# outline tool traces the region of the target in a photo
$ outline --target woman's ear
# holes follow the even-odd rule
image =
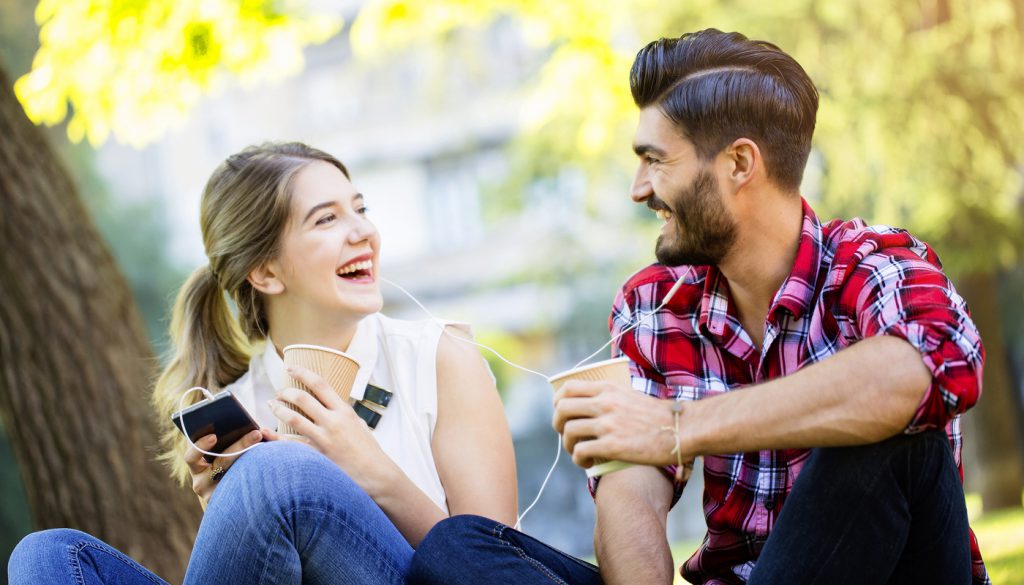
[[[253,270],[249,274],[247,279],[256,290],[264,294],[271,295],[282,294],[285,290],[284,282],[279,277],[279,268],[274,262],[267,262]]]

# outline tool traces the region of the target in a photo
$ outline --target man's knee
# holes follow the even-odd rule
[[[475,544],[482,544],[494,531],[498,523],[483,517],[472,515],[458,515],[441,520],[429,532],[416,549],[407,579],[410,585],[426,585],[456,582],[455,577],[463,572],[467,566],[473,564]]]
[[[816,466],[834,468],[834,473],[851,472],[864,472],[875,474],[881,467],[895,465],[905,468],[908,462],[913,466],[941,466],[947,459],[952,460],[952,454],[948,444],[948,437],[943,430],[931,430],[914,434],[899,434],[877,443],[846,447],[836,447],[815,449],[810,462]]]

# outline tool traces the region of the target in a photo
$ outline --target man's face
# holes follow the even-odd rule
[[[634,147],[640,161],[631,195],[635,202],[643,202],[664,221],[656,246],[656,256],[659,262],[668,266],[720,264],[736,239],[736,224],[724,202],[711,162],[701,160],[693,146],[656,107],[648,107],[641,111]]]

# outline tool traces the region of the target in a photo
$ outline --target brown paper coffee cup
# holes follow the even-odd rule
[[[285,366],[300,366],[319,374],[335,390],[342,399],[348,400],[356,376],[359,369],[359,364],[354,358],[343,352],[329,348],[315,345],[298,344],[286,346],[283,350]],[[277,431],[282,434],[297,434],[288,424],[280,423]],[[297,379],[291,378],[292,385],[311,394],[313,392]],[[287,403],[283,403],[289,408],[301,412],[299,409]]]
[[[564,383],[570,380],[591,381],[607,381],[627,387],[631,385],[629,369],[629,357],[621,357],[602,361],[572,369],[552,376],[549,381],[555,392],[559,391]],[[609,461],[597,459],[592,467],[586,469],[587,477],[594,477],[629,467],[634,464],[613,460]]]

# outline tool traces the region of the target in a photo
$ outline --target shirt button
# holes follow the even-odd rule
[[[775,505],[775,501],[773,499],[769,499],[765,501],[764,505],[765,509],[769,510],[769,511],[774,509]]]

